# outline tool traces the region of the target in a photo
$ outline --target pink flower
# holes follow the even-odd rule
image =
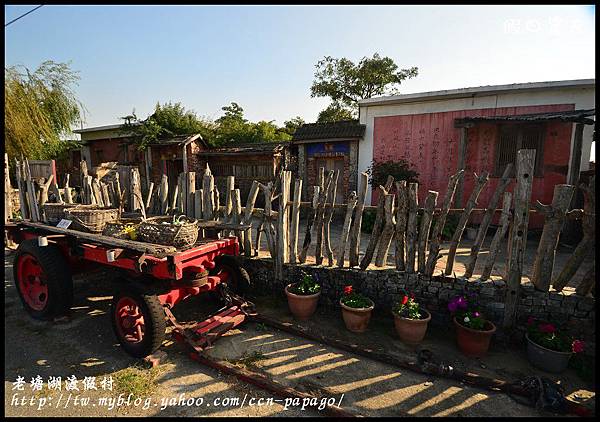
[[[351,294],[353,290],[353,287],[350,285],[344,287],[344,294],[347,295]]]
[[[583,341],[579,340],[574,340],[572,344],[572,351],[575,353],[579,353],[583,352],[585,344]]]
[[[527,325],[530,326],[535,322],[535,319],[534,318],[530,316],[527,321]]]
[[[448,307],[449,311],[453,313],[454,311],[455,313],[457,309],[457,305],[455,301],[451,301],[450,303],[449,301]]]
[[[457,306],[462,309],[466,309],[467,307],[467,303],[464,297],[463,298],[462,296],[458,298],[456,302]]]
[[[476,311],[474,313],[474,317],[475,317],[477,318],[481,316],[480,312]]]
[[[555,332],[556,330],[555,326],[552,324],[549,323],[545,324],[541,324],[539,327],[539,328],[541,332],[550,334]]]

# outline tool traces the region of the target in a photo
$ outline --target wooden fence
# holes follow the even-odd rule
[[[585,258],[595,246],[595,176],[586,184],[580,185],[585,197],[584,209],[568,210],[575,188],[571,185],[555,185],[553,203],[530,206],[535,150],[518,150],[516,165],[516,186],[512,194],[505,191],[511,181],[512,163],[507,166],[486,208],[477,208],[479,195],[485,189],[489,176],[487,172],[477,175],[475,186],[464,208],[451,208],[456,189],[464,176],[463,169],[450,177],[444,198],[430,190],[423,205],[419,207],[417,195],[418,184],[394,180],[390,175],[384,186],[378,186],[378,203],[372,207],[365,204],[369,176],[363,173],[359,176],[359,192],[350,192],[347,204],[334,204],[339,172],[318,170],[318,184],[307,191],[312,194],[303,202],[301,178],[293,181],[291,171],[282,171],[276,181],[264,184],[254,180],[243,205],[233,176],[227,177],[226,192],[219,192],[209,167],[201,174],[192,172],[180,173],[173,192],[169,192],[169,181],[164,174],[159,187],[151,183],[143,196],[138,168],[130,168],[125,187],[118,172],[113,180],[105,182],[88,174],[84,160],[81,167],[83,184],[78,200],[84,204],[117,207],[146,216],[179,213],[202,220],[218,220],[241,228],[224,233],[238,236],[245,256],[257,256],[261,245],[261,236],[265,236],[268,253],[274,259],[275,277],[283,278],[283,264],[301,264],[306,262],[309,247],[314,245],[316,265],[368,268],[372,263],[377,267],[386,266],[390,248],[394,245],[394,265],[398,271],[433,276],[440,254],[443,228],[449,214],[459,214],[458,224],[451,238],[446,264],[442,274],[453,275],[455,256],[464,231],[472,213],[483,213],[475,238],[465,265],[464,278],[472,278],[477,261],[484,259],[481,280],[489,278],[505,235],[509,233],[506,274],[504,278],[507,284],[505,327],[513,325],[519,296],[530,213],[543,213],[545,221],[534,262],[531,281],[539,291],[548,291],[551,285],[558,292],[567,285]],[[34,221],[41,220],[40,210],[51,189],[58,202],[75,202],[67,176],[63,190],[51,178],[40,184],[39,201],[29,170],[28,161],[17,162],[21,215]],[[557,276],[552,279],[556,250],[560,233],[566,219],[581,219],[585,235]],[[365,210],[375,210],[375,219],[366,249],[360,255],[361,226]],[[480,254],[492,217],[500,212],[499,225],[493,237],[487,254]],[[594,289],[595,269],[591,268],[576,289],[576,294],[585,295]],[[342,229],[337,240],[331,237],[331,223],[335,207],[344,215]],[[300,208],[307,208],[305,230],[301,243]],[[264,208],[255,208],[255,202],[261,193],[264,198]],[[253,216],[259,216],[258,226],[247,228],[253,221]]]

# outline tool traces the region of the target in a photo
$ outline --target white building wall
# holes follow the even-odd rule
[[[415,99],[415,101],[400,104],[360,105],[360,123],[366,125],[365,137],[359,144],[358,170],[363,173],[371,164],[373,157],[373,142],[374,120],[377,117],[419,114],[465,110],[522,106],[530,106],[560,104],[574,104],[575,109],[588,109],[595,108],[594,87],[569,87],[564,88],[550,88],[537,91],[511,91],[506,93],[473,95],[467,98],[460,98],[433,100],[426,101]],[[581,167],[582,171],[589,169],[590,152],[592,141],[593,125],[586,125],[583,136],[583,149]],[[371,187],[368,187],[366,203],[371,203]],[[573,144],[575,129],[574,125],[571,140],[571,149]]]

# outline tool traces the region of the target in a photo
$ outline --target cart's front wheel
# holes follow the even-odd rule
[[[131,286],[126,286],[114,296],[111,305],[111,318],[113,329],[118,340],[125,351],[132,356],[138,358],[143,358],[151,354],[159,348],[165,338],[166,326],[165,315],[163,307],[156,295],[146,294],[139,288]]]
[[[71,274],[68,264],[58,248],[52,244],[41,248],[34,238],[21,243],[16,251],[13,266],[14,282],[23,305],[29,314],[35,318],[46,320],[64,314],[70,310],[73,298],[73,287]]]
[[[241,265],[237,257],[229,255],[221,255],[215,258],[216,267],[210,272],[210,275],[216,275],[224,272],[227,273],[227,278],[226,282],[228,287],[235,293],[242,296],[250,291],[251,283],[250,276]]]

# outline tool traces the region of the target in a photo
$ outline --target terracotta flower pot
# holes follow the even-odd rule
[[[492,335],[496,332],[496,326],[491,322],[486,320],[486,327],[492,327],[484,331],[471,329],[460,324],[455,316],[453,320],[456,327],[456,337],[459,348],[463,354],[469,357],[484,357],[487,353]]]
[[[353,308],[349,307],[342,303],[340,298],[340,304],[342,308],[342,314],[344,322],[348,330],[353,332],[360,333],[366,331],[368,325],[370,320],[372,311],[374,307],[374,303],[371,300],[371,306],[364,308]]]
[[[528,343],[527,350],[528,359],[531,364],[545,371],[555,373],[559,373],[566,370],[570,359],[573,353],[571,352],[561,352],[548,349],[536,343],[526,333],[526,338]]]
[[[400,316],[393,311],[395,328],[400,340],[409,345],[417,345],[422,341],[426,333],[429,321],[431,320],[431,315],[427,310],[420,309],[420,312],[426,316],[422,319],[411,319]]]
[[[316,309],[321,291],[314,294],[308,295],[298,295],[290,292],[289,288],[294,284],[290,284],[285,287],[285,291],[288,301],[289,309],[296,319],[301,320],[308,320],[314,313]]]

